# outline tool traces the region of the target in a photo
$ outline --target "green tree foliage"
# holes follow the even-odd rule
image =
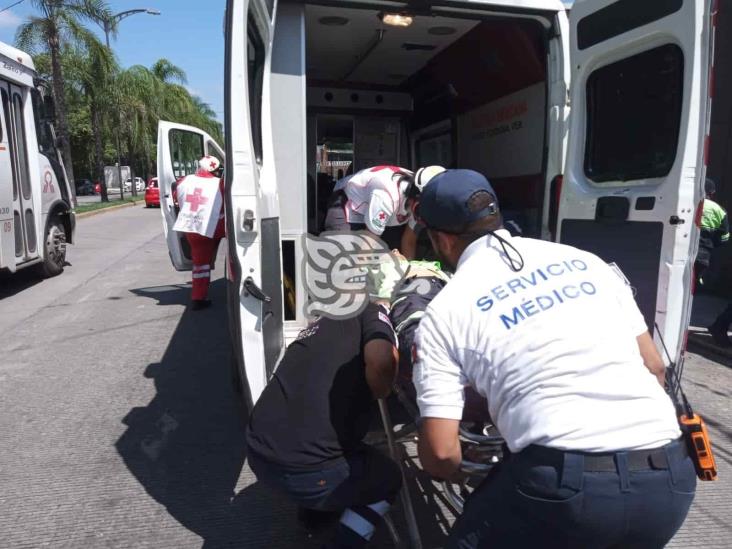
[[[61,140],[64,158],[69,175],[73,180],[72,157],[68,110],[67,110],[63,64],[61,57],[64,45],[73,42],[84,42],[93,36],[82,24],[84,20],[105,17],[109,12],[106,2],[99,0],[30,0],[40,14],[32,16],[18,28],[16,35],[16,43],[22,49],[32,53],[45,52],[49,54],[54,97],[56,105],[57,131]]]
[[[32,0],[40,16],[32,16],[17,30],[16,45],[33,55],[38,72],[53,84],[57,115],[57,132],[69,154],[64,157],[72,178],[74,172],[81,177],[104,182],[104,166],[116,163],[118,151],[123,163],[131,166],[133,174],[146,178],[155,173],[157,129],[158,121],[164,120],[191,125],[206,131],[219,142],[223,141],[222,128],[210,106],[184,88],[187,81],[185,72],[167,59],[160,59],[149,68],[137,64],[125,69],[120,67],[112,51],[102,44],[81,22],[96,20],[110,15],[107,3],[100,0]],[[106,191],[103,187],[103,200],[107,200]]]

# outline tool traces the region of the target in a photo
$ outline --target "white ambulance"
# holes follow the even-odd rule
[[[322,145],[352,144],[354,169],[383,164],[415,167],[433,164],[475,169],[486,175],[496,189],[504,212],[520,222],[526,235],[576,245],[619,265],[637,291],[637,300],[652,332],[656,323],[671,353],[681,357],[688,322],[708,140],[715,7],[711,0],[578,0],[569,13],[559,0],[447,0],[432,2],[228,0],[226,36],[226,197],[229,300],[233,342],[247,401],[255,402],[273,371],[287,341],[307,323],[303,235],[317,231],[331,181],[316,172],[316,151]],[[172,204],[169,189],[181,165],[192,165],[195,158],[221,149],[202,131],[171,124],[161,124],[158,159],[164,214],[170,227]],[[176,268],[190,268],[190,260],[180,240],[167,235]]]
[[[72,194],[53,129],[53,102],[45,91],[45,85],[38,79],[31,56],[0,42],[0,271],[14,272],[27,267],[36,267],[44,276],[55,276],[64,270],[67,243],[72,243],[75,226],[75,214],[72,207]]]

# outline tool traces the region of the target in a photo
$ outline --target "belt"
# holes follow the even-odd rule
[[[584,472],[614,472],[618,470],[617,463],[618,458],[623,455],[629,471],[668,470],[670,466],[666,446],[655,449],[597,454],[559,450],[541,446],[531,445],[518,454],[547,462],[552,465],[561,466],[565,455],[569,454],[582,456],[584,460]],[[680,460],[688,456],[688,451],[683,441],[668,443],[672,454],[676,454]]]

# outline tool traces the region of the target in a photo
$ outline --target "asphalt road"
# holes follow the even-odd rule
[[[0,547],[57,547],[284,548],[319,547],[318,540],[308,540],[294,519],[294,507],[256,483],[247,466],[242,438],[245,414],[231,387],[223,280],[217,278],[213,285],[214,308],[199,312],[187,311],[188,273],[175,273],[167,258],[158,211],[134,206],[79,220],[77,244],[69,249],[67,272],[52,280],[40,280],[27,275],[0,279],[0,328],[3,357],[0,364]],[[686,372],[688,392],[708,420],[716,446],[721,481],[701,486],[691,516],[673,544],[677,547],[730,547],[732,494],[732,393],[732,369],[715,356],[690,355]],[[444,539],[441,533],[450,520],[438,506],[421,500],[418,507],[427,547],[440,547]],[[382,534],[375,546],[390,547]]]

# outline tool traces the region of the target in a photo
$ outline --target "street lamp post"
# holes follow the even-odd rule
[[[153,15],[161,15],[160,11],[148,8],[141,8],[128,10],[100,19],[98,22],[104,31],[105,35],[107,49],[110,48],[110,33],[115,26],[122,20],[132,15],[142,13]],[[120,188],[120,200],[124,200],[124,195],[121,166],[121,147],[119,133],[119,107],[117,110],[118,122],[118,126],[115,132],[117,153],[117,169]],[[131,180],[131,190],[134,196],[136,193],[135,182]]]

